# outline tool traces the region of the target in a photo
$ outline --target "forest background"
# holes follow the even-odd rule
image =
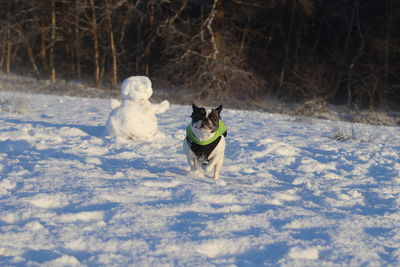
[[[200,99],[212,102],[234,100],[246,102],[271,97],[284,101],[296,102],[313,99],[320,99],[335,104],[344,104],[365,108],[398,108],[400,101],[400,2],[396,0],[170,0],[150,1],[124,0],[0,0],[0,69],[5,73],[15,73],[53,81],[60,79],[83,82],[95,87],[117,92],[120,81],[130,75],[145,75],[150,77],[156,88],[167,88],[172,95],[178,95],[189,100]]]

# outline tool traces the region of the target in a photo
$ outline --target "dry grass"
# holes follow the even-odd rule
[[[0,98],[0,111],[5,112],[21,114],[29,112],[30,109],[28,100],[24,96],[14,95],[5,95],[1,97]]]

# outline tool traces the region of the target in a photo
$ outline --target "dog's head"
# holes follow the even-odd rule
[[[194,104],[192,105],[193,111],[193,112],[191,116],[192,120],[192,127],[194,127],[200,130],[210,132],[214,132],[218,129],[219,125],[219,122],[221,118],[220,114],[222,110],[223,106],[221,105],[214,109],[206,109],[202,107],[198,107]]]

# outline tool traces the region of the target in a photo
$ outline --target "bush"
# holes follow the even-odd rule
[[[355,122],[367,124],[386,126],[395,126],[399,125],[400,121],[400,119],[398,118],[393,117],[389,116],[386,112],[368,111],[370,112],[363,113],[355,117],[354,117],[353,121]]]
[[[303,116],[316,118],[332,120],[336,120],[340,119],[338,113],[333,110],[329,108],[328,104],[325,100],[318,98],[317,98],[305,102],[304,104],[294,109],[293,114],[294,115],[299,116]]]
[[[6,95],[1,97],[0,98],[0,111],[5,112],[22,114],[27,112],[30,110],[28,102],[26,98],[22,96],[10,96]]]
[[[379,132],[374,130],[374,128],[369,128],[367,129],[361,125],[344,123],[338,123],[335,129],[335,132],[333,136],[333,139],[337,141],[346,141],[351,140],[363,142],[368,143],[374,142],[379,136]]]

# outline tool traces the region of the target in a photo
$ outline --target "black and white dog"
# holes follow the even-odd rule
[[[221,105],[214,109],[206,109],[202,107],[198,107],[194,104],[192,104],[193,112],[191,116],[192,120],[191,124],[186,128],[186,137],[183,144],[183,149],[189,163],[191,171],[194,175],[202,176],[202,170],[208,173],[213,172],[213,178],[218,179],[223,164],[225,147],[226,145],[225,138],[227,134],[227,129],[221,119],[221,113],[223,106]]]

